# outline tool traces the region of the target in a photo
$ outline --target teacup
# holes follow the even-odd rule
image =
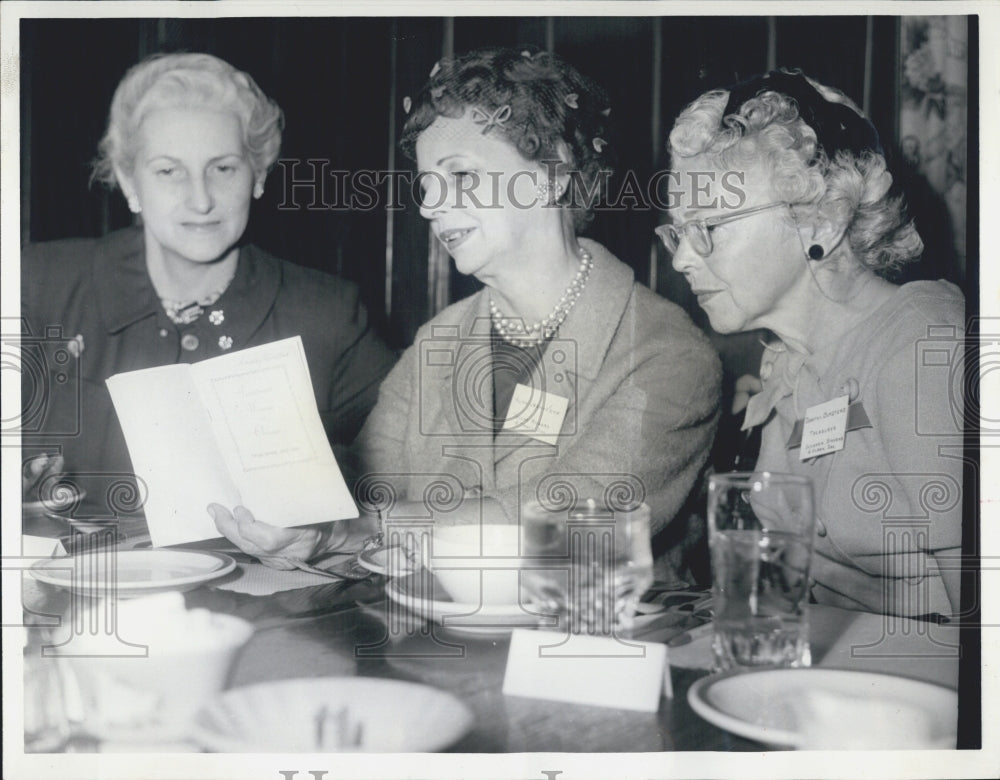
[[[465,525],[438,525],[434,527],[428,567],[455,602],[487,606],[519,604],[522,600],[519,569],[523,564],[520,554],[519,526],[515,524],[485,524],[474,523]]]

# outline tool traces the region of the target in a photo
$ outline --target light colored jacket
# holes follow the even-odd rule
[[[817,518],[812,595],[818,602],[848,608],[905,615],[954,614],[960,605],[951,602],[941,572],[955,574],[960,563],[962,533],[963,403],[964,298],[956,286],[942,281],[922,281],[902,285],[888,301],[836,341],[810,355],[765,351],[761,368],[763,391],[749,400],[745,426],[764,424],[758,470],[797,473],[812,480]],[[848,430],[842,450],[803,461],[793,435],[808,408],[844,395],[864,411],[864,419]]]
[[[493,374],[488,290],[483,290],[447,308],[419,330],[415,340],[381,386],[379,400],[354,446],[363,466],[362,487],[390,489],[398,500],[422,501],[439,513],[454,507],[462,491],[475,490],[499,501],[509,521],[517,522],[519,507],[533,498],[557,503],[568,496],[644,500],[651,506],[654,536],[671,522],[687,497],[709,453],[718,417],[721,369],[713,347],[682,310],[634,281],[634,272],[593,241],[580,240],[595,261],[589,283],[544,353],[533,379],[533,386],[569,400],[555,445],[515,432],[493,433]]]

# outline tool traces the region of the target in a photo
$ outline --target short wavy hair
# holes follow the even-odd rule
[[[135,161],[137,131],[148,112],[165,107],[203,107],[232,111],[240,120],[245,146],[256,178],[265,176],[278,158],[284,121],[283,113],[276,103],[266,96],[250,76],[217,57],[202,53],[153,54],[128,70],[119,84],[112,99],[107,129],[98,146],[98,155],[93,164],[91,180],[102,182],[113,188],[118,184],[114,170],[116,166],[124,172],[131,173]]]
[[[560,161],[559,148],[563,143],[572,158],[566,162],[572,174],[581,178],[572,184],[565,198],[578,233],[592,220],[594,205],[601,200],[614,166],[609,124],[610,104],[606,91],[557,56],[544,52],[518,51],[506,48],[487,48],[473,51],[459,57],[440,61],[435,67],[429,80],[414,100],[401,135],[400,147],[407,156],[415,160],[416,138],[440,116],[458,118],[474,106],[490,115],[505,106],[510,106],[510,117],[498,129],[526,160],[542,163]]]
[[[907,214],[903,198],[889,193],[893,180],[882,154],[870,149],[858,152],[838,148],[831,157],[817,139],[817,132],[801,117],[797,101],[777,91],[762,91],[739,106],[738,111],[724,116],[730,95],[729,91],[717,90],[703,94],[681,112],[668,138],[674,168],[682,158],[704,156],[721,168],[757,163],[770,171],[776,198],[789,202],[797,214],[807,218],[828,218],[847,225],[845,237],[858,262],[881,276],[892,279],[906,263],[919,259],[924,244]],[[827,102],[844,104],[861,117],[865,116],[843,92],[806,79]]]

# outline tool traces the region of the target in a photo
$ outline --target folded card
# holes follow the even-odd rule
[[[651,712],[658,710],[661,695],[673,697],[666,645],[611,637],[566,634],[558,632],[516,629],[512,633],[502,692],[506,694],[578,704]]]
[[[144,508],[152,543],[158,546],[203,540],[220,536],[206,509],[211,501],[231,507],[242,503],[262,522],[287,527],[358,517],[358,512],[332,452],[317,409],[301,338],[295,337],[191,364],[176,364],[118,374],[106,380],[126,441],[136,476],[144,482],[147,491]]]

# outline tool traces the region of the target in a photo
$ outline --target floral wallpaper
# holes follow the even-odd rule
[[[963,16],[903,16],[901,55],[900,147],[905,160],[914,171],[923,177],[947,210],[954,261],[958,267],[949,275],[960,281],[965,278],[966,248],[968,33],[968,19]],[[928,249],[933,245],[925,239]]]

